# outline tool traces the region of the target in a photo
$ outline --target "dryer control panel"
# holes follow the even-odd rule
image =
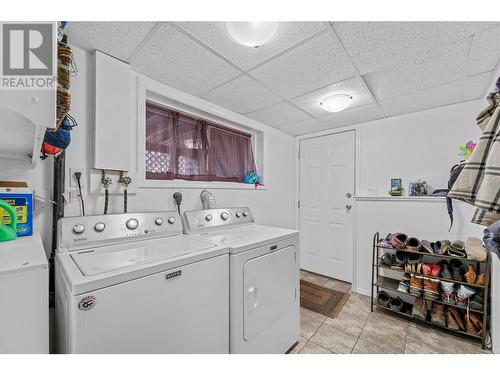
[[[226,208],[189,211],[184,212],[182,218],[183,221],[184,233],[189,234],[204,232],[211,230],[220,229],[253,223],[254,219],[251,210],[247,207],[237,207],[235,208]]]
[[[133,213],[71,217],[64,217],[59,220],[58,225],[58,252],[77,250],[92,246],[100,246],[138,239],[144,240],[154,238],[182,234],[182,224],[179,215],[176,211],[162,211],[158,212]]]

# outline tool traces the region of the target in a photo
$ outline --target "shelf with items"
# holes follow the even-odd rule
[[[466,285],[471,287],[474,288],[484,289],[485,287],[484,285],[480,285],[472,283],[468,283],[464,281],[462,281],[451,279],[434,276],[416,272],[410,272],[416,275],[422,276],[428,278],[442,281],[451,282],[458,284]],[[401,273],[411,273],[409,272],[405,271],[404,269],[400,269],[386,266],[379,263],[378,263],[373,266],[377,267],[395,272]]]
[[[398,289],[399,285],[399,280],[388,277],[383,276],[379,276],[377,280],[374,283],[374,285],[379,287],[382,289],[389,290],[406,296],[416,298],[408,292],[405,292]],[[425,300],[430,302],[458,308],[462,310],[466,310],[469,309],[469,311],[478,313],[483,315],[483,310],[479,310],[470,308],[467,308],[467,306],[462,306],[446,302],[439,299],[435,300],[423,297],[420,297]]]
[[[486,349],[486,339],[489,334],[488,315],[489,311],[488,298],[490,286],[490,272],[491,266],[489,253],[485,261],[477,260],[446,255],[417,252],[423,256],[420,262],[432,264],[433,261],[457,259],[465,265],[474,263],[477,271],[482,270],[485,275],[485,284],[481,285],[453,279],[429,275],[419,272],[409,272],[403,267],[391,267],[380,262],[380,258],[383,254],[398,251],[415,254],[415,251],[378,245],[381,241],[378,231],[373,238],[372,276],[371,293],[371,310],[376,306],[382,309],[405,317],[409,319],[465,336],[481,340],[482,348]],[[482,295],[482,309],[471,308],[467,305],[461,305],[444,301],[439,298],[435,299],[426,297],[424,292],[420,298],[424,301],[427,312],[427,318],[429,318],[429,303],[443,305],[446,311],[455,309],[462,319],[469,319],[469,314],[480,317],[482,325],[475,333],[451,328],[429,320],[423,320],[406,311],[398,311],[379,303],[378,297],[381,290],[388,291],[411,301],[417,297],[406,291],[399,290],[399,284],[405,274],[411,274],[426,278],[466,286],[473,289],[478,295]],[[414,306],[409,302],[405,302],[405,306]],[[394,276],[401,273],[401,278]],[[448,319],[445,317],[445,325]]]
[[[474,259],[468,258],[463,258],[444,254],[442,255],[437,254],[433,254],[426,252],[418,252],[418,253],[423,255],[424,256],[442,259],[448,259],[446,260],[457,259],[465,262],[480,263],[484,263],[484,261],[479,261]],[[375,245],[377,248],[385,250],[394,251],[401,251],[407,253],[415,253],[415,251],[408,250],[404,248],[400,249],[378,245]]]

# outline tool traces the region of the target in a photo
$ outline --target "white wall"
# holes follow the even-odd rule
[[[260,125],[260,130],[264,132],[264,147],[265,163],[264,168],[266,188],[261,190],[243,190],[215,189],[211,191],[215,194],[218,206],[248,205],[253,211],[257,222],[264,224],[293,228],[295,213],[294,193],[295,167],[293,163],[294,145],[294,138],[268,126]],[[72,80],[72,108],[71,113],[77,120],[80,125],[73,130],[73,141],[67,152],[66,167],[68,173],[70,168],[81,168],[88,172],[92,165],[92,142],[93,112],[92,108],[93,76],[93,69],[91,55],[80,49],[74,47],[74,55],[79,71],[78,76]],[[180,191],[183,195],[183,210],[201,208],[201,201],[199,197],[201,189],[183,188],[174,189],[156,188],[137,188],[137,194],[129,195],[129,212],[139,211],[176,209],[172,196],[175,191]],[[103,205],[103,195],[89,195],[85,190],[86,204],[86,215],[102,213]],[[115,195],[110,197],[110,213],[117,213],[122,212],[123,199],[121,195]],[[75,201],[65,206],[65,216],[80,215],[80,203]],[[132,165],[136,165],[137,159],[135,144],[131,144]],[[69,190],[69,181],[67,177],[66,186]],[[135,116],[132,124],[136,125]]]

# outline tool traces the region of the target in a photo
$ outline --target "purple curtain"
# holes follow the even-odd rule
[[[224,181],[241,182],[246,173],[255,171],[255,164],[252,149],[251,135],[227,128],[206,121],[149,103],[146,104],[146,153],[145,158],[147,179],[178,179],[212,181]]]

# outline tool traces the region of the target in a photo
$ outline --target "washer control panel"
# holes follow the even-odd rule
[[[205,210],[187,211],[183,213],[182,219],[183,221],[184,233],[189,234],[203,232],[212,229],[221,229],[234,226],[248,224],[254,222],[253,215],[248,207],[237,207],[235,208],[209,209]]]
[[[132,238],[150,239],[149,238],[168,236],[182,233],[182,227],[179,215],[176,211],[163,211],[159,212],[135,213],[85,216],[81,217],[64,217],[59,220],[58,225],[58,251],[71,251],[72,249],[79,250],[83,248],[92,246],[116,243]]]

